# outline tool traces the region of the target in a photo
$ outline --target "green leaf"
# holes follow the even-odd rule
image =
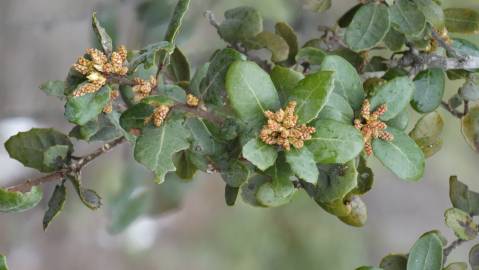
[[[8,270],[8,268],[7,261],[5,256],[0,254],[0,270]]]
[[[445,221],[447,226],[452,229],[457,237],[462,240],[471,240],[475,239],[478,233],[478,226],[473,220],[471,216],[467,213],[457,208],[451,208],[445,211]]]
[[[21,132],[16,135],[11,137],[5,144],[5,147],[11,158],[18,160],[25,166],[37,169],[42,172],[50,172],[56,170],[56,166],[53,167],[46,165],[45,158],[45,152],[49,150],[51,146],[64,145],[69,146],[69,152],[73,152],[73,145],[67,136],[53,129],[42,129],[34,128],[26,132]]]
[[[68,145],[56,145],[48,148],[44,153],[43,161],[45,166],[49,168],[53,168],[55,170],[61,169],[65,163],[68,157],[71,152],[70,146]]]
[[[172,54],[171,53],[170,63],[168,67],[168,71],[172,74],[176,82],[187,81],[191,80],[190,79],[190,65],[187,58],[186,57],[181,50],[177,47],[176,47]]]
[[[409,253],[407,265],[407,270],[441,270],[443,265],[443,252],[441,240],[437,236],[433,234],[428,234],[419,238],[413,246]]]
[[[149,68],[152,66],[157,66],[160,60],[159,57],[161,53],[166,54],[170,54],[174,52],[174,47],[171,42],[163,41],[147,45],[146,47],[142,49],[129,60],[130,70],[134,70],[138,66],[141,64],[144,64],[145,68]]]
[[[5,189],[0,189],[0,212],[7,213],[22,212],[30,209],[34,207],[42,200],[43,194],[40,188],[36,186],[33,186],[30,191],[22,193],[18,191],[16,192],[12,192]]]
[[[254,38],[254,42],[258,44],[261,48],[265,48],[269,50],[272,54],[271,60],[274,62],[281,62],[287,60],[289,55],[289,47],[287,42],[280,35],[267,31],[263,31]]]
[[[154,107],[150,105],[143,103],[139,103],[129,108],[123,112],[120,118],[120,124],[123,129],[127,131],[136,128],[143,128],[145,125],[145,119],[151,116],[154,111]]]
[[[445,270],[467,270],[468,268],[467,263],[461,262],[455,262],[457,263],[452,263],[448,265],[448,266],[443,269]]]
[[[361,195],[367,193],[372,188],[374,181],[374,175],[372,170],[369,166],[368,168],[366,160],[362,155],[360,155],[357,164],[358,177],[357,178],[357,186],[353,191],[354,195],[355,194]]]
[[[226,89],[231,106],[240,118],[249,126],[258,126],[264,123],[264,112],[267,110],[277,110],[280,106],[279,98],[273,83],[267,73],[259,67],[256,63],[247,61],[238,61],[230,66],[226,76]]]
[[[479,46],[465,39],[457,38],[453,38],[452,41],[451,47],[455,50],[455,52],[460,55],[467,56],[479,57]]]
[[[258,168],[263,171],[270,167],[275,163],[277,156],[277,152],[274,146],[270,145],[264,143],[258,139],[251,139],[248,143],[243,146],[242,153],[244,158],[245,158]]]
[[[293,174],[289,166],[284,159],[283,155],[278,159],[273,167],[269,168],[266,172],[272,178],[271,182],[268,182],[261,185],[257,192],[256,197],[259,203],[267,207],[277,207],[289,203],[296,191],[294,186],[290,179]]]
[[[354,113],[353,110],[345,98],[338,94],[333,92],[330,95],[327,102],[323,108],[318,116],[318,119],[329,120],[334,120],[343,123],[347,124],[351,124],[354,117]]]
[[[390,21],[389,10],[386,6],[382,4],[370,3],[361,7],[355,14],[352,21],[346,29],[345,37],[345,41],[349,48],[355,51],[362,51],[370,49],[379,44],[386,35],[390,27]]]
[[[388,128],[387,131],[391,133],[395,138],[391,141],[385,141],[381,139],[374,139],[372,143],[374,154],[381,162],[386,167],[389,169],[400,178],[406,180],[417,181],[422,177],[424,172],[425,160],[423,152],[421,150],[411,138],[401,131],[393,128]]]
[[[360,3],[358,4],[357,4],[351,8],[339,18],[337,22],[338,24],[341,28],[345,28],[349,26],[351,23],[354,17],[354,16],[357,12],[357,11],[364,5]]]
[[[237,160],[229,160],[225,162],[225,161],[216,162],[216,165],[220,167],[222,177],[224,181],[228,186],[235,187],[239,187],[245,182],[250,179],[253,173],[253,169],[252,166],[245,163]]]
[[[258,202],[256,195],[258,191],[261,186],[269,181],[269,177],[264,175],[256,175],[252,177],[245,183],[240,187],[241,191],[241,196],[244,202],[245,202],[253,206],[264,207],[260,202]]]
[[[389,32],[387,34],[384,38],[384,42],[387,47],[392,51],[400,51],[405,43],[406,42],[406,38],[404,35],[393,28],[390,28]]]
[[[224,92],[225,88],[225,78],[229,68],[235,61],[242,60],[246,60],[246,57],[242,54],[233,49],[227,48],[220,51],[216,52],[210,62],[206,76],[202,81],[200,85],[200,92],[198,96],[203,99],[207,102],[215,104],[223,104],[223,100],[226,93]]]
[[[298,117],[298,123],[303,124],[308,123],[316,118],[321,110],[325,105],[333,89],[333,85],[334,81],[333,76],[334,73],[329,71],[322,71],[314,73],[308,75],[296,85],[296,86],[290,93],[288,99],[293,100],[297,102],[296,113]]]
[[[470,34],[476,34],[479,30],[479,13],[471,9],[463,8],[449,8],[444,10],[446,27],[449,32],[457,33]]]
[[[408,127],[409,121],[409,111],[407,107],[404,110],[395,117],[392,119],[386,122],[386,123],[388,127],[392,127],[404,131]]]
[[[472,108],[471,108],[467,114],[463,117],[461,121],[462,123],[462,128],[461,126],[462,133],[466,141],[472,149],[476,151],[477,152],[479,152],[479,107],[477,106]]]
[[[143,129],[142,135],[137,139],[134,150],[134,156],[137,161],[153,171],[157,177],[156,181],[159,183],[163,182],[167,173],[176,170],[171,157],[176,153],[189,147],[188,138],[188,131],[179,120],[169,120],[162,124],[162,126],[158,128],[148,127]]]
[[[334,71],[334,92],[346,98],[354,109],[359,109],[361,105],[364,98],[364,93],[361,79],[358,74],[355,68],[343,58],[339,56],[331,55],[326,57],[325,57],[323,62],[321,66],[321,70],[325,70]]]
[[[187,127],[190,129],[192,136],[192,145],[191,149],[195,152],[199,153],[203,155],[218,155],[224,151],[224,146],[220,144],[213,134],[211,130],[209,129],[205,120],[197,118],[189,118],[186,123]]]
[[[466,79],[464,83],[459,89],[458,93],[463,100],[468,101],[474,101],[479,100],[479,76],[476,74],[470,74]]]
[[[440,5],[433,0],[414,0],[420,10],[424,15],[427,21],[436,29],[442,30],[445,26],[445,15],[443,10]]]
[[[294,172],[297,177],[309,183],[315,184],[318,180],[319,172],[314,161],[314,156],[305,146],[299,150],[295,149],[290,149],[292,150],[286,152],[286,159],[287,163],[291,166],[291,170]]]
[[[416,124],[414,128],[409,135],[416,143],[421,149],[426,157],[430,157],[439,151],[442,147],[443,142],[442,137],[442,133],[444,125],[442,118],[438,112],[432,112],[421,117]]]
[[[189,6],[190,0],[178,0],[178,2],[176,6],[168,26],[165,36],[165,40],[173,44],[175,43],[176,37],[177,36],[182,24],[182,21],[184,17],[187,12]]]
[[[353,196],[350,200],[351,209],[351,213],[350,214],[346,216],[342,216],[338,217],[340,220],[349,225],[356,227],[361,227],[365,225],[367,220],[367,209],[366,205],[361,199],[359,196]]]
[[[200,89],[200,87],[201,83],[206,76],[209,68],[209,62],[208,62],[197,68],[190,82],[190,90],[192,94],[198,97],[201,96]]]
[[[469,255],[469,263],[471,267],[472,270],[476,270],[479,269],[479,244],[475,244],[470,250]]]
[[[295,58],[298,52],[299,48],[298,42],[298,38],[294,30],[290,25],[285,22],[278,22],[275,26],[275,32],[284,39],[287,43],[289,48],[288,63],[291,65],[295,63]]]
[[[318,163],[344,163],[354,158],[362,151],[364,143],[363,138],[360,132],[350,124],[345,124],[332,120],[324,120],[320,119],[315,121],[313,125],[316,129],[316,131],[312,136],[312,138],[306,144],[308,148],[314,155],[315,161]]]
[[[415,3],[411,1],[407,0],[395,0],[394,5],[391,6],[390,11],[392,25],[395,29],[404,34],[413,36],[418,34],[422,32],[426,25],[426,19],[424,15]]]
[[[75,96],[71,96],[67,98],[67,102],[65,106],[65,117],[72,123],[80,125],[84,125],[91,120],[95,119],[101,112],[102,114],[103,109],[108,103],[110,99],[111,89],[108,85],[104,85],[99,91],[92,93],[77,97]]]
[[[238,7],[233,9],[227,10],[224,14],[225,20],[219,25],[218,32],[221,37],[226,41],[232,44],[239,42],[245,41],[256,36],[258,34],[263,31],[263,20],[260,14],[256,9],[249,7]]]
[[[99,209],[102,205],[102,199],[98,194],[97,192],[91,189],[85,188],[82,185],[80,177],[77,175],[69,175],[68,178],[72,184],[80,199],[82,203],[90,209],[95,210]]]
[[[468,186],[458,180],[457,176],[451,176],[449,180],[449,195],[451,202],[454,207],[462,210],[468,213],[472,216],[476,216],[479,215],[479,193],[474,192],[469,190]]]
[[[114,111],[108,114],[101,114],[98,118],[88,122],[84,125],[80,126],[76,126],[70,131],[69,136],[80,140],[90,141],[108,141],[124,136],[131,142],[133,135],[128,133],[121,127],[119,122],[120,116],[119,112]]]
[[[235,204],[240,188],[238,187],[232,187],[228,185],[226,185],[225,188],[225,201],[228,206],[232,206]]]
[[[321,64],[326,56],[325,52],[318,48],[312,47],[304,47],[299,50],[298,53],[295,58],[296,62],[301,63],[307,63],[311,65],[321,65]]]
[[[375,95],[370,99],[371,109],[374,110],[379,106],[383,104],[387,104],[387,111],[379,119],[386,121],[392,119],[397,115],[403,111],[410,101],[413,95],[415,88],[414,84],[409,78],[405,77],[398,77],[394,79],[378,87],[379,88],[375,91]]]
[[[332,3],[332,0],[307,0],[305,5],[305,9],[306,8],[312,11],[319,13],[323,12],[327,10],[331,7]]]
[[[415,77],[414,81],[416,90],[412,98],[411,103],[412,107],[417,111],[421,113],[427,113],[433,111],[440,106],[444,94],[445,86],[445,74],[442,69],[436,68],[422,71]]]
[[[112,53],[113,49],[113,43],[111,38],[106,31],[102,26],[98,20],[96,16],[96,12],[93,12],[92,19],[92,26],[95,33],[104,53],[109,56]]]
[[[63,184],[59,185],[56,185],[53,193],[48,203],[48,209],[44,215],[43,220],[43,229],[46,230],[55,217],[62,211],[66,200],[66,190],[65,186]]]
[[[183,151],[176,153],[173,157],[173,161],[174,165],[176,168],[176,175],[182,179],[187,180],[191,180],[194,176],[198,169],[194,163],[191,159],[191,152],[187,151]]]
[[[59,98],[62,99],[65,97],[65,82],[63,81],[56,80],[54,81],[48,81],[44,83],[40,86],[40,89],[48,95],[50,96],[54,96]]]
[[[407,268],[407,256],[406,256],[402,254],[390,254],[383,258],[382,259],[380,263],[380,267],[385,270],[406,270]]]
[[[283,104],[287,99],[287,98],[290,93],[298,83],[300,81],[305,78],[303,74],[292,69],[284,67],[277,65],[272,70],[270,75],[273,82],[278,92],[278,93]]]
[[[350,161],[344,164],[319,165],[319,175],[318,179],[317,190],[315,196],[320,202],[327,203],[332,203],[336,201],[342,201],[357,185],[357,181],[358,173],[354,161]]]

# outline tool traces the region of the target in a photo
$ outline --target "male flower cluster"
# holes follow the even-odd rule
[[[153,88],[157,86],[157,81],[154,76],[150,76],[150,80],[146,80],[139,78],[134,78],[133,81],[134,84],[132,88],[135,94],[134,98],[135,102],[139,102],[140,101],[146,97],[149,96]]]
[[[188,94],[186,97],[186,104],[191,107],[197,107],[199,104],[199,98],[191,94]]]
[[[170,111],[170,107],[169,107],[165,105],[161,105],[156,108],[151,116],[146,118],[145,120],[145,124],[147,124],[151,122],[153,122],[153,125],[159,128],[166,118],[169,111]]]
[[[279,145],[289,152],[292,144],[297,149],[301,149],[304,145],[304,141],[311,140],[311,135],[317,130],[313,127],[309,127],[304,124],[298,126],[297,124],[298,116],[294,114],[295,109],[297,105],[295,101],[290,101],[284,111],[283,108],[276,112],[267,111],[264,113],[268,120],[266,125],[264,125],[260,133],[260,139],[267,144],[274,145]]]
[[[360,114],[360,118],[354,120],[354,124],[355,128],[359,130],[362,134],[364,143],[364,149],[365,153],[369,156],[373,153],[372,144],[371,145],[372,139],[378,138],[387,141],[392,141],[394,138],[392,134],[386,131],[387,125],[378,118],[387,111],[387,106],[384,104],[378,107],[375,111],[371,113],[371,110],[369,100],[365,99],[362,106]]]
[[[110,60],[102,51],[92,48],[86,50],[87,58],[81,56],[73,66],[73,69],[87,77],[88,82],[82,85],[74,91],[73,96],[81,96],[98,91],[102,86],[106,84],[108,74],[109,75],[115,75],[124,76],[128,72],[128,68],[124,64],[127,58],[127,51],[124,46],[120,46],[118,50],[112,53]]]

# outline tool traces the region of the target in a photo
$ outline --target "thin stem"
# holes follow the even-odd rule
[[[78,172],[89,163],[103,154],[106,153],[113,148],[125,142],[125,138],[121,137],[111,142],[105,144],[91,153],[78,159],[78,161],[71,164],[65,168],[61,170],[33,179],[29,179],[17,185],[7,188],[8,191],[14,192],[18,191],[22,192],[26,192],[30,190],[33,186],[37,186],[46,183],[61,179],[70,173]]]
[[[468,110],[468,104],[466,101],[464,104],[464,111],[463,113],[458,111],[453,108],[446,102],[442,101],[441,103],[442,107],[452,114],[454,116],[458,118],[461,118],[467,114]]]
[[[191,107],[184,104],[177,104],[172,107],[172,109],[182,110],[181,111],[193,114],[200,117],[208,120],[213,123],[220,124],[224,122],[224,118],[214,114],[209,111],[205,110],[203,110],[199,107]]]
[[[453,250],[465,242],[467,241],[460,239],[458,239],[454,241],[448,246],[443,250],[443,263],[446,263],[447,259],[447,258]]]

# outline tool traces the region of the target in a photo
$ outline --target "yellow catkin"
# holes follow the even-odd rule
[[[135,97],[134,98],[135,102],[139,102],[140,101],[144,98],[150,95],[150,94],[154,87],[156,87],[157,82],[155,78],[151,75],[149,81],[139,78],[134,78],[133,81],[134,84],[132,88],[134,93],[135,93]]]
[[[363,137],[364,145],[364,149],[365,153],[369,156],[373,153],[372,143],[372,139],[376,139],[378,138],[387,141],[391,141],[395,138],[392,134],[386,131],[387,125],[378,118],[387,111],[387,106],[384,104],[379,106],[375,111],[371,113],[371,110],[369,100],[365,99],[362,106],[360,114],[360,118],[354,119],[354,124],[355,128],[359,130]]]
[[[297,149],[301,149],[304,145],[304,141],[310,140],[312,134],[317,130],[313,127],[310,127],[303,124],[297,126],[298,116],[294,114],[296,106],[296,101],[290,101],[285,109],[281,109],[276,112],[267,111],[264,113],[267,120],[267,124],[263,126],[259,136],[260,139],[267,144],[274,145],[279,145],[288,151],[291,149],[291,145]]]
[[[197,107],[199,103],[199,99],[195,96],[191,94],[188,94],[186,97],[186,104],[191,107]]]

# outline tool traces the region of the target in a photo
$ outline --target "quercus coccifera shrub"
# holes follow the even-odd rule
[[[113,40],[93,13],[92,24],[99,46],[87,49],[72,65],[65,80],[45,82],[40,89],[65,103],[65,119],[74,125],[68,135],[52,129],[35,128],[12,137],[4,144],[10,156],[25,165],[46,174],[38,178],[0,190],[0,212],[19,212],[35,207],[43,197],[41,183],[57,181],[43,220],[44,230],[61,211],[68,197],[65,185],[70,182],[82,202],[91,209],[101,208],[102,200],[98,193],[87,187],[81,176],[84,166],[117,145],[128,144],[133,150],[134,159],[153,172],[157,183],[193,178],[196,172],[219,173],[224,181],[226,204],[233,206],[238,199],[257,207],[276,207],[293,202],[295,193],[306,192],[314,203],[346,224],[359,227],[367,221],[367,208],[361,197],[373,188],[373,171],[367,166],[371,159],[377,159],[401,180],[412,182],[421,181],[429,157],[438,153],[444,143],[441,136],[444,125],[441,114],[450,113],[461,122],[464,139],[475,151],[479,151],[479,108],[473,105],[479,98],[478,74],[479,64],[479,47],[465,39],[456,38],[450,33],[473,34],[479,31],[479,12],[465,8],[443,9],[439,0],[363,0],[346,12],[333,27],[321,27],[319,35],[301,43],[293,28],[285,22],[277,22],[273,29],[265,29],[261,14],[252,7],[239,7],[225,11],[224,20],[219,23],[212,12],[206,11],[205,17],[225,42],[224,48],[218,48],[207,62],[191,71],[189,63],[176,40],[189,5],[189,0],[179,0],[164,37],[141,49],[113,46]],[[445,212],[445,222],[458,238],[449,244],[437,230],[423,234],[407,253],[386,256],[377,267],[361,267],[357,269],[466,269],[466,263],[455,263],[445,266],[447,256],[459,244],[476,238],[479,228],[472,218],[479,214],[479,196],[453,176],[450,180],[450,197],[453,207]],[[75,157],[74,140],[105,141],[104,145],[88,155]],[[309,0],[306,7],[323,13],[333,4],[331,0]],[[464,80],[463,84],[451,98],[444,97],[446,80]],[[142,198],[152,197],[145,191],[141,196],[120,201],[123,208],[134,202],[136,209],[144,209]],[[479,266],[479,247],[473,247],[470,256],[470,263],[474,270]],[[268,50],[270,57],[260,57],[259,50]],[[5,257],[0,257],[0,269],[6,269]],[[114,229],[120,232],[131,220]],[[412,124],[412,111],[420,117]]]

